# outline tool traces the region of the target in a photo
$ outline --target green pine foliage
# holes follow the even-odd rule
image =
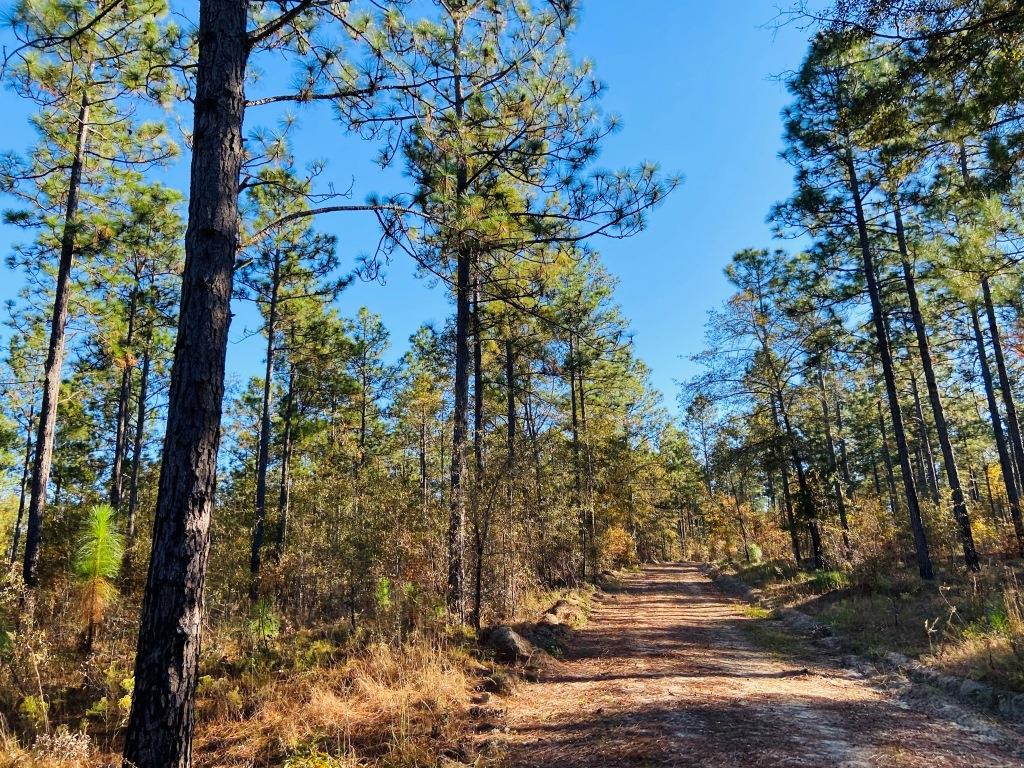
[[[85,647],[91,648],[97,628],[102,622],[106,612],[119,595],[115,581],[119,573],[124,555],[124,541],[117,522],[115,510],[108,504],[96,504],[89,509],[80,526],[72,564],[72,571],[80,592],[80,605]]]

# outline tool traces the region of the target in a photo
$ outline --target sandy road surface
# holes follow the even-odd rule
[[[723,594],[692,564],[650,567],[625,582],[621,591],[599,597],[588,626],[579,632],[570,658],[535,684],[524,684],[507,704],[507,732],[498,735],[497,744],[507,755],[508,768],[607,768],[643,766],[771,766],[775,768],[818,766],[866,766],[925,767],[1024,766],[1024,739],[1004,728],[960,724],[942,714],[926,714],[903,707],[894,694],[879,689],[857,674],[830,662],[792,659],[758,647],[741,604]]]

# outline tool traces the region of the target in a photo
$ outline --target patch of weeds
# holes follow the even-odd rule
[[[817,570],[814,574],[809,583],[811,587],[815,592],[822,593],[836,591],[850,587],[850,579],[848,575],[840,571],[831,571]]]
[[[744,607],[744,613],[748,618],[761,620],[770,618],[772,614],[772,611],[760,605],[754,604],[750,604]]]

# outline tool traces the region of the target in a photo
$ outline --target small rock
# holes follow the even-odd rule
[[[528,661],[538,650],[528,641],[508,626],[500,625],[487,631],[482,638],[484,644],[493,650],[498,658],[505,662],[514,663]]]

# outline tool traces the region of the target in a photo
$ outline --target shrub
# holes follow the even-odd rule
[[[747,556],[749,560],[753,565],[757,565],[761,563],[763,559],[763,553],[761,547],[756,543],[751,542],[747,544]]]

